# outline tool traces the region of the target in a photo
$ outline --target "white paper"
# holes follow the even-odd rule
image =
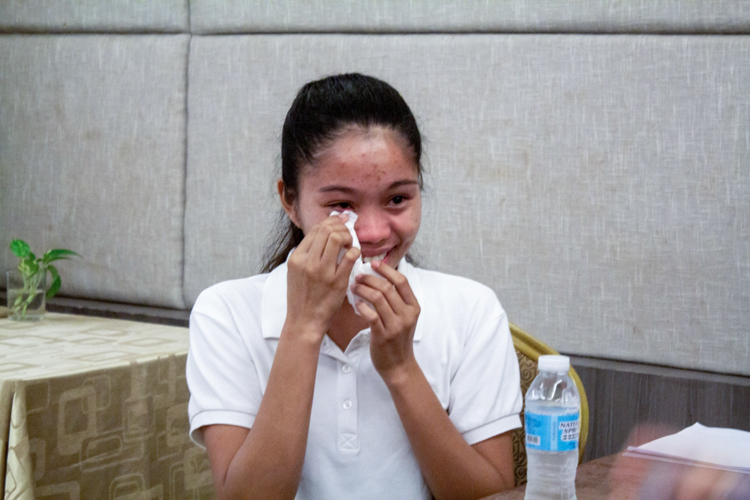
[[[711,428],[697,423],[675,434],[663,437],[637,447],[629,447],[625,455],[714,468],[750,474],[750,432],[727,428]]]
[[[370,303],[366,301],[352,292],[351,288],[355,281],[356,276],[364,274],[375,276],[379,278],[384,279],[380,274],[373,270],[370,262],[364,263],[361,255],[355,262],[349,277],[349,284],[347,288],[347,298],[354,310],[356,314],[361,316],[355,305],[356,300],[360,300],[373,307]],[[348,210],[343,212],[333,211],[330,216],[339,215],[342,213],[348,215],[348,219],[345,225],[351,234],[353,241],[352,247],[357,248],[361,248],[354,226],[358,217],[356,213]],[[348,249],[342,249],[338,257],[339,263]]]

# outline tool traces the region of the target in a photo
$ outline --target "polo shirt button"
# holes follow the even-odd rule
[[[350,365],[346,364],[345,363],[342,367],[342,371],[345,373],[349,373],[351,370],[351,369]]]
[[[348,399],[346,400],[345,400],[343,404],[343,408],[347,410],[351,408],[352,406],[352,401]]]

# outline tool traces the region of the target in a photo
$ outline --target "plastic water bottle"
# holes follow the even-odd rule
[[[578,452],[580,417],[580,396],[575,384],[568,374],[570,363],[568,356],[547,355],[539,357],[538,363],[539,373],[530,386],[525,397],[525,428],[527,459],[528,467],[525,500],[576,500],[575,479],[578,460]]]

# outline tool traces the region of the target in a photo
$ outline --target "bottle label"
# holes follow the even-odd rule
[[[526,448],[545,451],[571,451],[577,449],[579,437],[579,412],[556,415],[531,413],[527,411],[525,415],[525,426]]]

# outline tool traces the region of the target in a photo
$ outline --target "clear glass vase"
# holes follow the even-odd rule
[[[39,272],[29,277],[24,277],[21,272],[16,269],[13,269],[6,272],[7,280],[7,304],[9,315],[9,319],[19,321],[38,321],[43,319],[46,311],[46,271]]]

